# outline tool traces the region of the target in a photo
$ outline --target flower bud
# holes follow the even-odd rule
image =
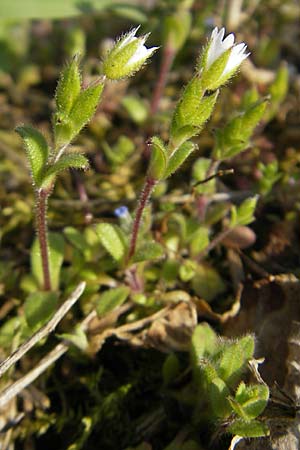
[[[141,68],[146,61],[154,52],[159,47],[154,47],[147,49],[144,44],[149,34],[143,36],[138,38],[135,35],[138,29],[137,27],[117,41],[106,57],[103,63],[103,72],[109,79],[116,80],[132,75]]]
[[[225,28],[223,28],[219,31],[217,26],[213,31],[209,42],[200,60],[200,69],[202,72],[202,81],[206,88],[210,90],[215,90],[223,84],[236,72],[243,60],[247,58],[250,53],[246,53],[246,44],[242,43],[238,44],[234,44],[235,37],[233,33],[229,34],[224,40]]]

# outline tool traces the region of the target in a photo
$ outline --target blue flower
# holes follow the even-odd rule
[[[121,219],[124,218],[126,218],[129,214],[128,208],[125,206],[121,206],[117,208],[114,211],[115,216]]]

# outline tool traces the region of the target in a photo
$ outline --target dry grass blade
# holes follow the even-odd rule
[[[69,298],[65,301],[54,315],[47,324],[40,328],[36,333],[20,346],[7,358],[0,364],[0,377],[14,364],[25,354],[37,343],[53,331],[61,320],[67,313],[80,297],[84,291],[86,283],[85,282],[81,282],[72,293]]]

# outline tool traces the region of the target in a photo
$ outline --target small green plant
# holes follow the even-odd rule
[[[192,408],[193,424],[203,426],[213,423],[216,428],[223,423],[225,432],[244,437],[254,437],[265,436],[269,434],[268,427],[259,417],[267,405],[269,397],[269,388],[263,383],[247,384],[242,380],[246,374],[249,362],[253,357],[255,344],[253,335],[247,335],[233,340],[219,337],[207,323],[202,323],[196,327],[191,340],[190,359],[192,374],[192,382],[180,392],[172,392],[172,385],[180,375],[180,362],[174,354],[167,358],[163,370],[164,382],[169,391],[179,402],[188,405]]]
[[[287,92],[287,68],[281,66],[269,91],[273,114],[266,111],[267,98],[260,98],[255,88],[245,92],[237,110],[217,126],[207,152],[203,152],[193,159],[191,175],[184,177],[189,194],[167,194],[179,169],[185,171],[189,156],[195,157],[206,124],[217,108],[221,90],[236,73],[249,54],[245,43],[236,43],[232,33],[225,37],[225,29],[214,29],[198,59],[193,76],[187,83],[173,110],[167,118],[169,122],[162,133],[154,132],[149,119],[157,112],[167,72],[188,37],[191,25],[191,1],[177,2],[175,12],[163,19],[163,30],[167,61],[162,67],[148,112],[147,103],[127,94],[121,101],[121,106],[136,125],[149,124],[149,153],[145,157],[148,167],[135,211],[133,202],[136,192],[130,182],[128,173],[133,172],[131,164],[137,161],[137,145],[133,138],[122,129],[113,144],[102,129],[93,132],[100,138],[108,175],[117,177],[125,166],[123,197],[107,194],[111,186],[106,180],[95,183],[95,192],[104,185],[109,202],[109,218],[78,229],[75,223],[68,224],[61,232],[48,232],[47,210],[48,202],[61,172],[70,169],[88,169],[89,162],[85,152],[78,152],[72,144],[97,111],[105,87],[131,76],[141,69],[159,47],[146,48],[147,35],[137,38],[138,27],[119,38],[103,58],[100,76],[88,84],[83,82],[78,55],[74,56],[61,72],[55,95],[55,108],[52,119],[52,135],[46,137],[37,129],[28,125],[16,127],[25,147],[35,193],[36,221],[36,236],[31,249],[32,276],[23,276],[21,286],[28,295],[24,304],[24,316],[11,318],[0,330],[1,343],[9,352],[13,337],[20,343],[48,322],[59,305],[59,292],[62,287],[68,291],[80,280],[86,280],[87,286],[80,306],[83,316],[92,312],[101,318],[115,311],[125,311],[121,325],[129,325],[163,309],[166,303],[191,302],[194,295],[206,304],[221,300],[232,301],[226,280],[211,260],[204,261],[205,257],[233,231],[244,229],[254,220],[259,195],[267,195],[281,176],[277,162],[256,165],[262,176],[253,191],[233,201],[230,193],[223,192],[227,200],[216,203],[219,177],[232,173],[231,160],[253,145],[257,125],[263,120],[270,120]],[[253,357],[255,340],[251,334],[235,339],[220,338],[208,324],[202,323],[195,328],[191,341],[189,364],[182,369],[180,358],[173,354],[168,357],[163,367],[164,385],[168,393],[191,412],[192,422],[197,427],[220,427],[232,436],[255,437],[269,435],[262,414],[269,398],[269,388],[263,383],[247,384],[246,377],[247,365]],[[75,333],[63,332],[59,337],[84,352],[90,352],[89,341],[82,327],[75,326]],[[78,441],[78,448],[82,447],[92,431],[101,420],[102,409],[97,406],[90,417],[86,416],[86,430]],[[173,389],[173,383],[188,372],[190,381],[182,391]],[[201,449],[192,436],[180,448]],[[84,47],[83,36],[76,40],[69,49]],[[125,385],[116,398],[122,398],[132,389]],[[148,202],[152,197],[158,205],[154,215]],[[120,331],[119,337],[129,339],[130,333]],[[174,440],[166,449],[179,448]],[[112,318],[113,327],[119,318]]]

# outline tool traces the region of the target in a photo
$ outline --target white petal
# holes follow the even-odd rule
[[[234,43],[235,37],[233,33],[230,33],[224,40],[222,44],[226,51],[227,50],[232,47]]]
[[[218,27],[215,27],[213,31],[212,30],[211,39],[215,39],[219,31],[218,32]]]
[[[220,41],[220,43],[223,39],[225,34],[225,29],[226,28],[222,27],[219,32],[218,34],[218,38]]]
[[[119,47],[120,50],[122,48],[131,42],[136,40],[137,39],[135,36],[136,33],[140,27],[140,24],[139,26],[133,29],[128,33],[126,34],[124,38],[120,40]]]
[[[249,53],[244,53],[247,47],[244,43],[242,43],[233,47],[226,65],[222,75],[226,75],[227,73],[231,72],[241,64],[243,60],[244,60],[251,54]]]
[[[219,32],[217,27],[215,28],[212,33],[208,51],[207,56],[207,69],[226,51],[233,46],[235,37],[233,33],[230,34],[223,40],[225,33],[225,28],[223,27]]]
[[[152,53],[159,47],[153,47],[148,49],[144,46],[142,42],[141,43],[141,44],[137,49],[135,52],[127,62],[126,65],[127,66],[135,65],[137,63],[143,63],[146,59],[152,55]]]

